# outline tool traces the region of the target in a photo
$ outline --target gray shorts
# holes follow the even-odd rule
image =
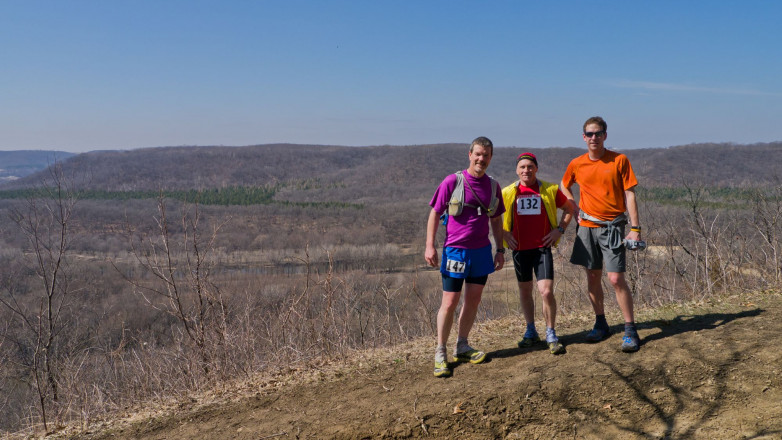
[[[608,245],[609,232],[607,227],[598,227],[592,228],[578,225],[570,262],[574,264],[583,266],[588,269],[594,270],[603,268],[603,263],[605,260],[605,267],[607,272],[622,273],[626,271],[626,251],[624,245],[617,249],[610,249]],[[625,236],[624,225],[621,228],[621,237]]]

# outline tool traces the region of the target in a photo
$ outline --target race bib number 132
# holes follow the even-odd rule
[[[541,213],[541,199],[540,195],[522,195],[517,198],[517,213],[520,215],[537,215]]]

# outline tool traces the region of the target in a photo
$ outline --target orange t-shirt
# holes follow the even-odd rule
[[[562,179],[564,187],[569,188],[575,183],[579,185],[580,196],[579,208],[589,215],[608,221],[613,219],[626,211],[625,195],[624,191],[633,188],[638,183],[629,161],[625,155],[608,150],[605,150],[603,157],[597,160],[590,159],[587,153],[572,160],[568,166]],[[579,219],[579,224],[588,227],[597,227],[601,226],[584,219]]]

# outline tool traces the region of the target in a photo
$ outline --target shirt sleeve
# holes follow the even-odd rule
[[[623,186],[625,190],[630,189],[636,186],[638,182],[635,175],[629,160],[625,155],[619,155],[619,164],[620,168],[619,171],[623,182]]]
[[[447,209],[450,198],[456,186],[456,174],[450,174],[443,180],[437,188],[429,204],[438,214],[442,214]]]
[[[567,201],[568,200],[567,198],[562,191],[561,191],[558,187],[555,201],[558,208],[563,206]]]
[[[493,216],[491,217],[494,218],[504,214],[506,210],[506,209],[502,192],[502,189],[500,185],[497,185],[497,188],[496,195],[499,199],[497,210]]]
[[[564,174],[562,179],[562,183],[566,188],[570,188],[575,182],[575,165],[576,160],[572,160],[569,164]]]

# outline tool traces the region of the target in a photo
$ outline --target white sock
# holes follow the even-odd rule
[[[446,362],[447,360],[447,350],[445,345],[438,345],[436,349],[435,356],[435,362]]]
[[[457,337],[456,353],[463,353],[472,349],[469,345],[468,342],[467,338],[461,337]]]
[[[554,329],[549,327],[547,327],[546,332],[546,339],[547,343],[557,342],[558,340]]]

